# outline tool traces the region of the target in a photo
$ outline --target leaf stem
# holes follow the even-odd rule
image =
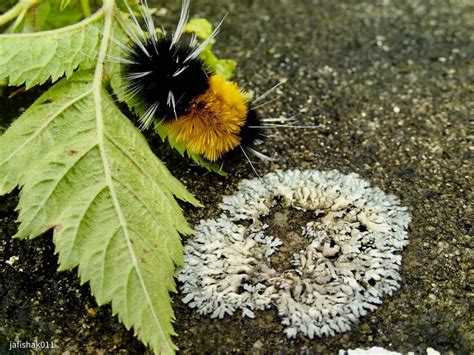
[[[112,28],[113,24],[112,21],[114,12],[115,4],[115,0],[104,0],[103,6],[101,10],[104,14],[104,28],[97,61],[94,77],[93,84],[94,89],[100,97],[100,89],[102,84],[103,72],[103,68],[107,51],[108,51],[109,42],[112,34]]]
[[[16,18],[13,24],[8,28],[7,32],[10,33],[14,33],[18,27],[19,27],[23,20],[25,16],[28,11],[28,8],[24,8],[21,12]]]
[[[85,17],[89,17],[91,15],[91,11],[90,7],[89,0],[81,0],[81,7]]]
[[[23,13],[23,14],[31,7],[37,4],[39,0],[21,0],[6,12],[4,14],[0,15],[0,26],[4,25]]]

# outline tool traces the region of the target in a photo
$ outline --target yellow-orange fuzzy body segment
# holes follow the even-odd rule
[[[200,155],[211,161],[216,161],[224,154],[233,149],[240,143],[239,133],[245,122],[248,111],[248,103],[242,91],[235,83],[227,81],[222,75],[216,74],[209,77],[209,88],[205,93],[196,97],[191,102],[188,112],[166,125],[171,135],[179,141],[184,143],[189,151]]]

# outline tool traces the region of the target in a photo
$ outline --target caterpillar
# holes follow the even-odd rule
[[[284,82],[279,83],[252,101],[238,84],[228,80],[218,73],[212,72],[200,58],[200,55],[217,35],[225,17],[219,23],[208,38],[199,43],[194,34],[186,44],[183,38],[183,30],[189,18],[190,0],[183,0],[179,21],[175,31],[170,35],[163,29],[158,36],[146,0],[141,0],[142,14],[145,30],[140,24],[139,20],[126,2],[133,27],[123,24],[131,39],[128,44],[119,43],[124,50],[125,58],[121,59],[125,94],[129,98],[134,98],[142,113],[139,118],[141,128],[145,129],[153,125],[163,125],[170,136],[178,143],[184,145],[188,152],[198,155],[210,162],[217,162],[233,152],[240,150],[258,175],[249,157],[248,152],[261,159],[275,160],[256,150],[256,145],[263,140],[262,129],[290,125],[295,122],[291,119],[281,118],[261,119],[256,110],[264,99]]]

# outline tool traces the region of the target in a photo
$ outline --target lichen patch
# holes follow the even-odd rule
[[[224,197],[220,207],[223,212],[218,219],[201,221],[194,237],[185,248],[186,268],[180,273],[181,289],[185,295],[183,301],[201,313],[219,319],[240,309],[243,316],[254,317],[255,311],[276,307],[289,339],[301,333],[311,338],[347,331],[358,319],[379,306],[384,297],[392,295],[400,286],[401,251],[408,243],[409,215],[394,196],[388,195],[370,185],[355,174],[345,175],[335,171],[330,172],[289,170],[267,174],[263,179],[243,180],[235,194]],[[294,250],[284,271],[275,264],[275,258],[288,242],[288,238],[273,237],[276,226],[269,227],[269,216],[275,206],[288,208],[303,212],[305,216],[299,238],[304,238],[306,243],[298,243],[300,249]]]

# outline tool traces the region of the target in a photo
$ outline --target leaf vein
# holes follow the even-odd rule
[[[107,185],[103,185],[102,187],[98,188],[97,192],[87,204],[85,209],[82,215],[77,222],[74,234],[73,241],[71,248],[69,249],[69,253],[67,258],[68,260],[70,254],[74,248],[77,237],[78,232],[92,205],[103,192],[108,188]]]
[[[41,209],[42,209],[51,197],[59,184],[67,175],[76,164],[86,156],[93,148],[97,146],[96,142],[83,152],[82,154],[78,155],[76,160],[68,167],[62,173],[58,179],[50,179],[47,181],[56,181],[46,196],[38,206],[35,211],[33,217],[30,218],[26,225],[22,225],[22,229],[28,227],[36,218]],[[36,184],[40,184],[46,180],[41,180]]]
[[[4,164],[12,158],[35,138],[44,130],[62,113],[68,108],[81,100],[88,95],[92,93],[92,90],[87,90],[86,92],[79,96],[71,100],[66,103],[53,115],[45,123],[38,127],[38,129],[27,139],[20,145],[5,159],[0,163],[0,166]]]
[[[121,225],[117,226],[111,235],[111,238],[108,239],[106,247],[102,250],[103,258],[102,256],[104,267],[101,268],[101,289],[104,289],[105,271],[106,258],[106,254],[108,250],[110,244],[117,232],[121,230]]]
[[[175,201],[171,199],[169,195],[158,183],[146,170],[142,169],[142,168],[138,162],[125,150],[106,132],[104,134],[108,141],[114,145],[119,151],[121,153],[132,163],[143,176],[147,177],[149,181],[153,183],[154,187],[155,186],[165,194],[167,200],[172,204]]]
[[[113,180],[120,184],[127,189],[134,198],[148,211],[151,216],[153,220],[155,225],[161,229],[162,227],[164,231],[166,235],[166,228],[163,228],[163,227],[156,218],[154,214],[149,208],[145,202],[136,194],[133,192],[131,188],[123,182],[118,180],[119,179],[115,179]],[[136,237],[138,238],[145,244],[149,247],[150,251],[154,251],[155,251],[155,247],[149,243],[147,239],[142,237],[141,233],[136,233]],[[163,261],[153,252],[153,254],[156,258],[159,262]]]

